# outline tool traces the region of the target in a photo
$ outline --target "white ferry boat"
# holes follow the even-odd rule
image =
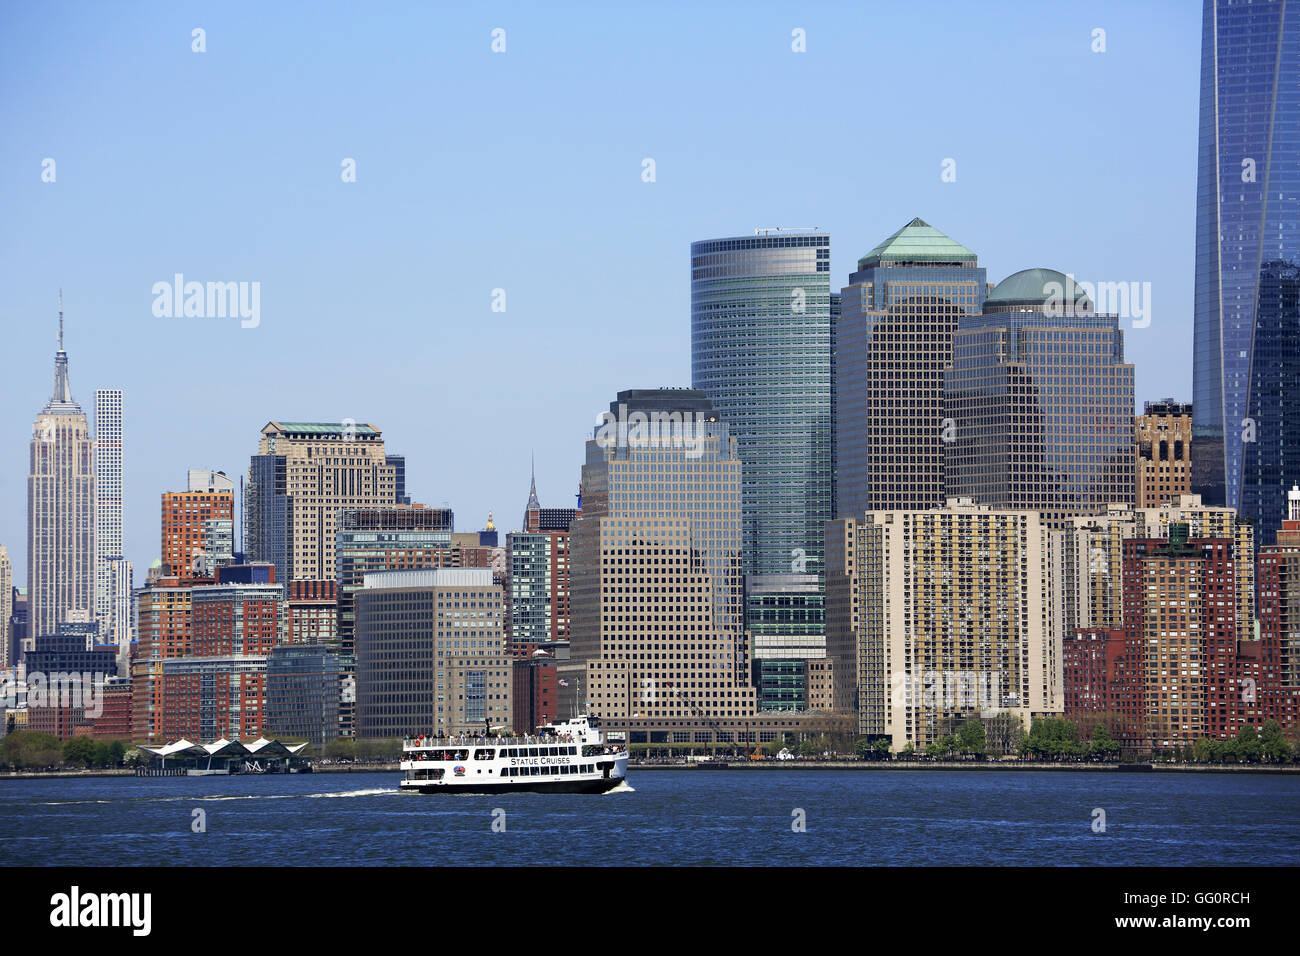
[[[628,754],[626,746],[606,741],[599,728],[599,719],[585,715],[539,727],[537,735],[518,737],[467,736],[406,738],[403,744],[401,789],[429,793],[561,792],[570,793],[604,793],[620,785],[626,778]]]

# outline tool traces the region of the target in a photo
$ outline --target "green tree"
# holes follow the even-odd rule
[[[112,766],[118,766],[122,764],[127,750],[127,744],[121,740],[114,740],[109,745],[109,758]]]
[[[1245,724],[1239,729],[1237,737],[1238,752],[1242,760],[1253,763],[1259,762],[1262,756],[1263,749],[1258,732],[1253,725]]]
[[[95,757],[95,743],[91,738],[83,736],[75,736],[63,742],[62,753],[64,761],[75,766],[83,766],[87,767],[93,765]]]
[[[1118,757],[1120,750],[1120,744],[1114,740],[1108,727],[1104,723],[1098,722],[1093,727],[1088,750],[1089,756],[1095,759],[1108,760]]]
[[[349,738],[339,738],[327,743],[324,754],[331,759],[354,759],[357,755],[356,740]]]
[[[1276,719],[1268,719],[1260,729],[1259,738],[1261,746],[1262,757],[1265,762],[1276,763],[1286,762],[1291,756],[1291,747],[1283,736],[1280,724]]]
[[[804,741],[799,745],[798,752],[802,757],[815,757],[819,751],[816,743],[813,740],[809,739]]]
[[[987,748],[987,738],[983,723],[976,718],[965,722],[958,729],[956,737],[956,749],[963,753],[983,756]]]

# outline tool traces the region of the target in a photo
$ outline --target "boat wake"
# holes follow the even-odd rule
[[[374,796],[400,793],[398,788],[374,788],[350,791],[307,794],[313,798],[332,798],[351,797]]]
[[[633,793],[637,791],[625,780],[616,787],[606,792],[604,795],[607,795],[621,793]]]

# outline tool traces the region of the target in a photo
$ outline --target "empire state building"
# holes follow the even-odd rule
[[[28,554],[29,640],[55,632],[57,624],[70,620],[93,621],[95,602],[95,485],[94,452],[87,417],[71,393],[68,374],[68,358],[63,345],[63,320],[61,303],[53,394],[35,420],[30,448],[30,467],[28,481]]]

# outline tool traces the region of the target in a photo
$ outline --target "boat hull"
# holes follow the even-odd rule
[[[466,783],[416,782],[402,781],[401,789],[427,794],[486,794],[527,792],[600,794],[614,789],[624,782],[624,776],[597,779],[566,781],[515,781],[500,783]]]

